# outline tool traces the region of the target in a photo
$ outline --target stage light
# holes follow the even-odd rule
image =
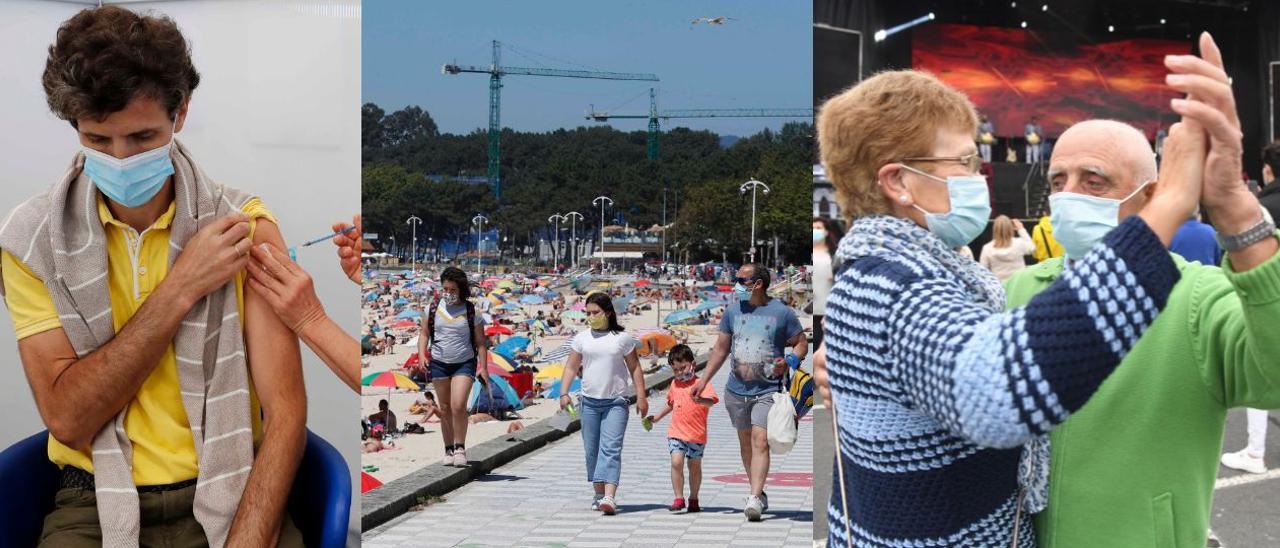
[[[1042,6],[1042,12],[1047,12],[1048,10],[1048,6],[1049,5],[1045,4],[1043,5]]]
[[[1166,24],[1166,19],[1162,18],[1160,20],[1160,24],[1162,25]]]
[[[889,36],[899,32],[935,19],[935,14],[931,12],[905,23],[883,30],[877,31],[873,37],[876,42],[884,41]]]
[[[1027,23],[1026,21],[1022,21],[1020,26],[1024,29],[1027,28]]]
[[[1114,32],[1114,27],[1113,25],[1109,25],[1108,27],[1108,31],[1110,32]]]
[[[1012,2],[1011,3],[1011,8],[1016,8],[1017,6],[1017,5],[1016,1]]]

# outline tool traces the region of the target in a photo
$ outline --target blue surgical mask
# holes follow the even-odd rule
[[[903,164],[903,168],[930,178],[947,184],[951,210],[945,213],[931,213],[913,203],[913,207],[925,214],[926,223],[930,231],[941,240],[949,249],[967,245],[982,233],[990,217],[991,211],[988,188],[985,177],[980,175],[950,176],[944,179]]]
[[[122,159],[85,147],[83,151],[85,155],[84,170],[98,189],[111,200],[127,207],[137,207],[144,204],[155,196],[163,186],[168,177],[174,173],[174,169],[170,154],[173,144],[172,140],[160,147]]]
[[[737,282],[734,287],[734,293],[736,298],[740,301],[744,301],[749,300],[751,295],[751,291],[745,286]]]
[[[812,238],[813,242],[820,242],[825,240],[827,235],[826,230],[822,229],[813,229],[813,234]]]
[[[1117,225],[1120,206],[1134,196],[1150,183],[1149,181],[1139,186],[1134,192],[1122,199],[1110,199],[1075,193],[1059,192],[1050,195],[1049,202],[1051,213],[1050,219],[1054,238],[1062,245],[1067,257],[1073,260],[1080,260]]]

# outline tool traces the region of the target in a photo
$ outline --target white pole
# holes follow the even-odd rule
[[[422,219],[412,214],[406,221],[412,228],[412,244],[411,267],[411,274],[416,276],[416,226],[422,222]]]

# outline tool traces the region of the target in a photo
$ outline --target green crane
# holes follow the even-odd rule
[[[495,199],[501,199],[500,156],[500,138],[501,134],[500,107],[501,80],[503,76],[515,75],[620,80],[659,81],[657,75],[646,73],[628,73],[501,66],[500,42],[493,40],[492,45],[492,63],[487,67],[445,64],[442,69],[443,74],[454,75],[465,73],[481,73],[490,75],[490,86],[487,177],[493,188]]]
[[[680,109],[658,110],[655,90],[650,88],[650,109],[648,114],[614,114],[594,110],[594,104],[586,116],[587,119],[606,123],[610,118],[631,119],[648,119],[647,154],[649,160],[657,160],[659,155],[659,137],[661,132],[660,119],[686,118],[813,118],[813,111],[812,107],[798,108],[744,108],[722,109]]]

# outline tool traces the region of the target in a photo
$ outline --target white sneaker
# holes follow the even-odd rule
[[[760,496],[762,507],[762,511],[767,511],[769,508],[767,493],[766,494],[763,490]]]
[[[608,496],[603,496],[598,502],[598,509],[605,515],[612,515],[616,514],[616,507],[614,499]]]
[[[468,467],[468,462],[466,456],[465,450],[456,450],[453,454],[453,466],[458,467]]]
[[[1233,453],[1226,453],[1221,456],[1221,463],[1226,467],[1254,474],[1264,474],[1267,470],[1263,458],[1250,455],[1246,448]]]
[[[744,509],[744,513],[748,521],[756,522],[762,520],[763,506],[763,501],[758,497],[753,495],[748,497]]]
[[[443,458],[441,462],[442,465],[453,467],[454,465],[454,457],[452,453],[447,453]]]

